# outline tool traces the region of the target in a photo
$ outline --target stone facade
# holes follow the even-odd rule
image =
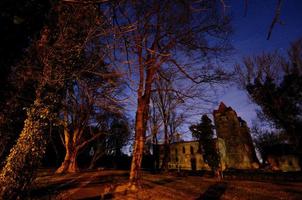
[[[209,170],[209,169],[208,165],[204,162],[203,156],[198,151],[198,141],[184,141],[180,142],[177,142],[170,144],[170,157],[168,165],[169,169],[186,170]],[[160,157],[159,162],[159,166],[161,166],[163,158],[164,153],[164,147],[163,145],[159,145],[159,153]]]
[[[245,121],[238,117],[235,111],[231,107],[227,107],[223,102],[219,106],[218,110],[214,110],[213,114],[216,130],[217,137],[221,139],[220,146],[220,152],[224,154],[224,156],[221,160],[223,169],[227,168],[242,169],[252,169],[259,168],[259,162],[256,156],[255,149],[253,145],[251,136],[249,130]]]
[[[280,171],[284,172],[295,171],[301,171],[301,169],[299,161],[299,155],[293,147],[292,145],[285,143],[281,143],[279,144],[275,144],[268,146],[265,148],[263,148],[263,157],[264,163],[268,165],[269,169],[273,171]]]
[[[225,106],[225,104],[221,103],[218,109],[213,112],[217,138],[215,139],[216,147],[220,155],[221,164],[220,165],[222,170],[231,169],[259,169],[259,163],[247,123],[244,120],[237,116],[236,112],[230,107]],[[210,170],[209,166],[204,160],[202,154],[198,152],[199,141],[178,141],[170,144],[170,156],[168,165],[169,169],[184,170]],[[298,156],[292,153],[285,153],[281,155],[276,155],[272,153],[280,151],[273,150],[271,154],[270,152],[265,160],[271,170],[276,171],[281,171],[285,172],[292,171],[300,171],[301,169],[299,162]],[[164,154],[164,145],[156,145],[157,152],[156,157],[157,168],[161,167]]]
[[[269,165],[271,170],[276,171],[288,172],[293,171],[301,171],[300,165],[299,164],[299,160],[298,156],[294,155],[268,155],[267,157],[267,161]]]

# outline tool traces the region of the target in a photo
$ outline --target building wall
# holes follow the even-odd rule
[[[295,171],[300,171],[301,169],[299,163],[299,159],[297,156],[293,155],[286,155],[280,156],[268,155],[268,156],[267,160],[269,164],[271,169],[274,171],[280,171],[284,172]]]
[[[198,153],[198,141],[184,141],[182,142],[178,142],[170,144],[170,159],[168,164],[169,168],[169,169],[184,170],[208,170],[210,169],[206,163],[204,161],[202,154]],[[163,152],[163,145],[160,145],[160,161],[159,166],[161,166],[163,158],[164,153]]]
[[[248,128],[245,121],[238,117],[235,111],[231,107],[227,107],[222,103],[221,103],[218,110],[215,110],[213,114],[214,116],[214,120],[216,129],[217,137],[224,141],[223,147],[224,148],[225,156],[222,160],[224,168],[247,169],[251,169],[258,168],[259,164]]]
[[[205,163],[202,154],[198,153],[198,142],[196,141],[192,141],[190,142],[180,142],[172,144],[171,143],[170,150],[170,157],[169,168],[172,169],[195,170],[198,170],[209,169],[208,165]]]

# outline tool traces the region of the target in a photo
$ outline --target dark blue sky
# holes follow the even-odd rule
[[[263,52],[269,52],[277,50],[285,54],[291,42],[302,36],[302,0],[284,0],[281,12],[281,19],[285,25],[276,24],[273,30],[270,40],[267,39],[268,30],[274,16],[277,0],[248,0],[248,9],[247,16],[244,17],[244,4],[245,0],[224,0],[227,6],[226,11],[231,13],[232,19],[233,33],[231,37],[231,44],[233,45],[234,49],[233,53],[227,57],[227,61],[223,64],[225,68],[232,69],[236,63],[240,62],[244,56],[249,56],[261,54]],[[218,104],[210,104],[208,105],[203,102],[193,106],[194,111],[186,110],[186,114],[193,112],[187,120],[187,123],[179,130],[185,140],[191,140],[191,134],[188,128],[190,124],[198,122],[202,114],[207,114],[211,117],[212,111],[218,108],[219,102],[222,101],[228,106],[234,107],[232,108],[246,121],[250,127],[252,120],[256,118],[256,108],[258,107],[249,100],[245,91],[240,90],[235,86],[227,85],[221,89],[219,86],[219,91],[216,99],[210,99]],[[128,105],[130,112],[130,116],[134,119],[136,103],[136,97]]]
[[[229,1],[225,1],[228,6],[233,18],[232,22],[234,31],[231,42],[235,49],[233,54],[229,59],[225,67],[229,68],[233,67],[233,63],[240,62],[243,56],[257,55],[263,52],[268,52],[277,50],[285,54],[291,42],[302,36],[302,0],[284,0],[282,6],[281,15],[281,19],[284,25],[275,24],[270,40],[266,40],[268,30],[274,16],[277,0],[248,0],[248,9],[247,16],[243,18],[244,10],[244,0],[231,0]],[[237,114],[247,121],[250,127],[252,119],[256,117],[255,108],[257,107],[250,102],[245,92],[239,90],[235,87],[228,87],[224,92],[217,100],[220,101],[224,101],[227,105],[231,106],[236,110]]]

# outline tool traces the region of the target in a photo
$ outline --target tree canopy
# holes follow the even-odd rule
[[[246,90],[253,101],[260,106],[261,110],[258,114],[259,117],[273,122],[276,127],[284,130],[288,136],[290,136],[292,143],[301,150],[302,138],[301,132],[302,128],[302,47],[302,40],[300,39],[292,44],[288,51],[288,55],[284,56],[277,52],[273,53],[268,53],[254,57],[245,58],[243,66],[237,66],[236,69],[238,73],[240,82],[241,84]]]

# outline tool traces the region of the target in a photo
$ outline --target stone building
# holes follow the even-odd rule
[[[272,171],[280,171],[284,172],[295,171],[301,171],[301,168],[299,162],[299,156],[295,151],[293,147],[289,144],[275,144],[265,148],[262,156],[264,161],[269,167]]]
[[[170,157],[168,165],[169,169],[186,170],[209,170],[209,166],[205,163],[202,155],[198,151],[198,141],[179,141],[181,142],[177,142],[170,144]],[[164,154],[164,145],[159,145],[159,166],[161,166]]]
[[[249,129],[245,121],[238,117],[235,111],[231,107],[227,107],[222,101],[219,106],[218,110],[214,110],[213,114],[217,137],[220,139],[219,145],[220,149],[220,153],[224,155],[221,159],[222,163],[222,168],[247,169],[252,169],[259,168],[259,162],[256,156],[255,150],[250,133]]]
[[[221,166],[222,170],[231,169],[255,169],[259,168],[259,163],[247,123],[242,118],[238,117],[236,112],[230,107],[228,107],[222,102],[217,110],[214,110],[213,114],[217,137],[215,141],[217,149],[220,155]],[[210,170],[209,166],[204,160],[203,155],[198,150],[199,141],[180,141],[178,140],[170,144],[169,161],[168,165],[169,169],[184,170]],[[289,150],[288,145],[283,145],[283,147],[274,147],[275,149],[266,149],[266,155],[263,159],[272,171],[281,171],[285,172],[292,171],[300,171],[299,158],[294,152]],[[155,157],[155,168],[161,168],[164,154],[164,145],[157,145],[153,153],[157,152]]]

